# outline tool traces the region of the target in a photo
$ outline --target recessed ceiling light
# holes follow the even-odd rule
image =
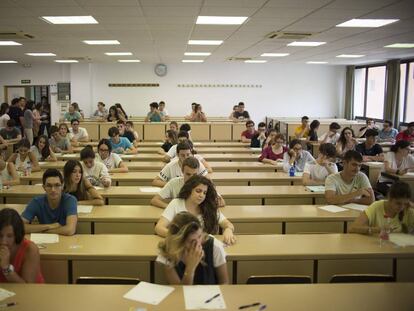
[[[55,60],[55,62],[60,63],[77,63],[80,61],[76,60]]]
[[[188,43],[190,45],[221,45],[223,42],[223,40],[189,40]]]
[[[17,63],[17,61],[11,60],[3,60],[5,61],[0,61],[0,64],[6,64],[13,63]]]
[[[399,21],[399,19],[352,19],[350,20],[340,24],[336,25],[336,27],[366,27],[373,28],[380,27]]]
[[[141,60],[135,59],[126,59],[122,60],[118,60],[118,62],[125,63],[137,63],[141,62]]]
[[[196,23],[196,24],[213,25],[238,25],[242,24],[246,21],[248,17],[227,16],[198,16]]]
[[[0,46],[16,46],[21,45],[23,44],[13,41],[0,41]]]
[[[305,63],[309,64],[326,64],[329,62],[323,61],[309,61]]]
[[[105,55],[112,56],[128,56],[133,54],[130,52],[108,52],[104,54],[107,54]]]
[[[118,45],[121,43],[117,40],[84,40],[83,42],[90,45]]]
[[[182,60],[183,63],[202,63],[205,61],[203,60]]]
[[[31,56],[56,56],[56,54],[52,53],[26,53],[26,55]]]
[[[185,52],[184,55],[187,56],[208,56],[212,54],[209,52]]]
[[[39,18],[51,24],[98,24],[98,22],[91,16],[43,16]]]
[[[263,57],[284,57],[290,55],[289,53],[264,53],[260,55]]]
[[[296,41],[288,44],[288,46],[296,46],[313,47],[318,46],[326,44],[326,42],[310,42],[300,41]]]
[[[363,57],[366,55],[350,54],[342,54],[335,57],[340,58],[358,58]]]
[[[248,63],[265,63],[268,61],[264,60],[246,60],[243,62]]]
[[[387,48],[414,48],[414,43],[394,43],[396,44],[393,44],[389,45],[383,47]]]

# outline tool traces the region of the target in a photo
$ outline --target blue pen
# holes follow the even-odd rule
[[[220,296],[220,293],[217,294],[210,298],[205,301],[205,303],[209,303],[210,302],[214,299]]]

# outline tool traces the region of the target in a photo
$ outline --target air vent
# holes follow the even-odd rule
[[[315,33],[303,32],[272,32],[268,34],[265,37],[269,39],[277,39],[292,40],[296,40],[305,39],[313,35]]]
[[[227,59],[230,61],[242,61],[242,62],[247,60],[251,60],[253,58],[249,57],[231,57]]]
[[[0,30],[0,39],[4,40],[19,39],[32,39],[36,38],[34,36],[20,31],[21,32],[1,32]]]

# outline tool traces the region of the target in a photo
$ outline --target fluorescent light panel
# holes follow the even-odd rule
[[[107,54],[105,55],[112,56],[128,56],[133,54],[130,52],[108,52],[104,54]]]
[[[203,60],[182,60],[183,63],[202,63],[205,61]]]
[[[350,54],[342,54],[335,57],[340,58],[358,58],[363,57],[366,55]]]
[[[383,47],[387,48],[414,48],[414,43],[394,43],[396,44],[393,44],[389,45]]]
[[[17,61],[11,60],[3,60],[5,61],[0,61],[0,64],[4,64],[17,63]]]
[[[184,55],[187,56],[208,56],[212,54],[209,52],[185,52]]]
[[[137,63],[141,62],[141,60],[135,59],[127,59],[123,60],[118,60],[118,62],[125,63]]]
[[[305,63],[309,64],[326,64],[329,62],[323,61],[309,61]]]
[[[310,42],[300,41],[296,41],[288,44],[287,46],[297,46],[310,47],[314,47],[326,44],[326,42]]]
[[[246,60],[243,62],[248,63],[265,63],[268,61],[264,60]]]
[[[290,55],[289,53],[264,53],[260,55],[263,57],[284,57]]]
[[[189,40],[188,43],[190,45],[220,45],[224,42],[221,40]]]
[[[91,16],[43,16],[39,18],[51,24],[98,24],[98,22]]]
[[[354,27],[375,28],[380,27],[399,21],[399,19],[352,19],[350,20],[340,24],[336,25],[336,27]]]
[[[60,63],[77,63],[80,61],[76,60],[55,60],[55,62]]]
[[[18,46],[23,44],[13,41],[0,41],[0,46]]]
[[[213,25],[238,25],[242,24],[246,21],[248,17],[227,16],[198,16],[196,23],[196,24]]]
[[[83,42],[90,45],[118,45],[121,43],[117,40],[84,40]]]
[[[47,52],[43,53],[26,53],[26,55],[31,56],[56,56],[56,54]]]

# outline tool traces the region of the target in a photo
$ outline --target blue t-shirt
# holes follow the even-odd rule
[[[390,129],[392,130],[386,132],[386,131],[383,130],[379,131],[379,139],[383,140],[388,139],[395,139],[398,134],[398,131],[394,128]]]
[[[118,144],[115,144],[111,138],[110,141],[112,147],[112,151],[116,153],[122,153],[124,152],[117,149],[122,148],[125,150],[132,147],[133,146],[131,142],[130,142],[128,138],[124,137],[120,137],[120,140]]]
[[[75,197],[67,193],[63,193],[58,208],[54,209],[50,208],[47,198],[47,194],[41,195],[36,197],[31,200],[22,214],[22,217],[31,222],[36,217],[40,224],[50,224],[58,222],[60,225],[65,226],[67,217],[73,215],[77,215],[77,201]]]
[[[161,114],[153,114],[152,112],[148,112],[147,114],[147,118],[148,117],[150,122],[160,122],[162,121],[161,116]]]

